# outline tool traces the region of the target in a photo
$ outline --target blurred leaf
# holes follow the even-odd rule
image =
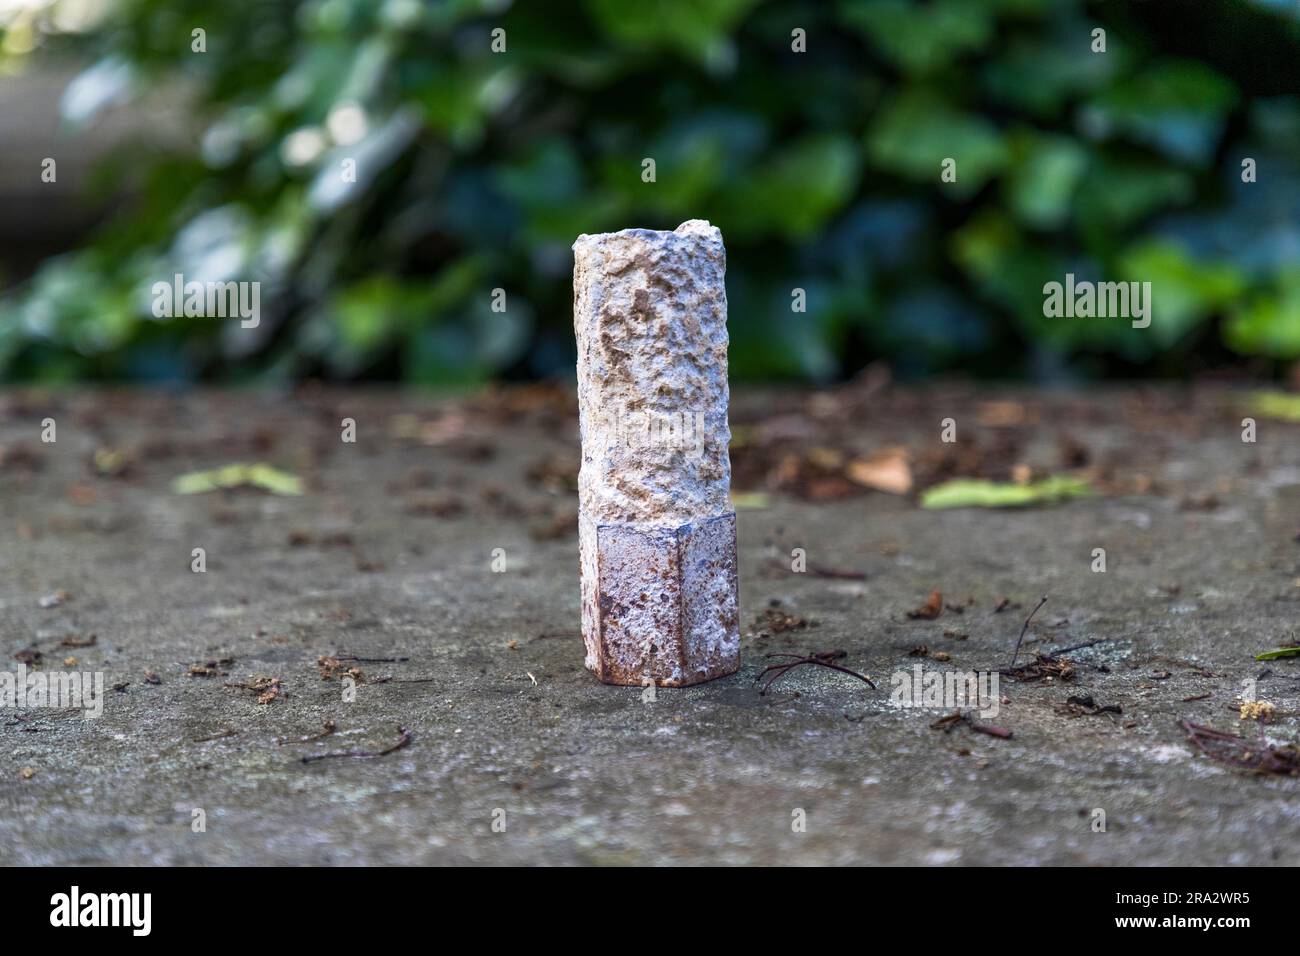
[[[743,238],[753,235],[778,232],[795,239],[804,238],[821,228],[829,217],[839,209],[856,188],[859,172],[859,162],[852,141],[846,136],[828,134],[803,139],[783,149],[753,172],[747,180],[733,185],[725,216],[719,217],[728,233]]]
[[[850,0],[841,5],[844,18],[866,36],[876,48],[904,72],[920,74],[944,66],[963,53],[985,47],[992,34],[993,6],[979,0],[933,0],[929,3],[919,4],[902,0],[877,0],[867,3]]]
[[[1013,139],[1012,151],[1014,156],[1007,177],[1007,188],[1011,208],[1021,220],[1031,227],[1050,229],[1064,225],[1077,186],[1087,166],[1088,156],[1085,150],[1068,138],[1027,133],[1018,135]]]
[[[1184,203],[1196,195],[1193,177],[1184,171],[1154,162],[1112,158],[1103,155],[1095,160],[1087,171],[1075,196],[1075,214],[1087,234],[1098,240],[1110,240],[1152,213],[1167,206]]]
[[[986,508],[1019,507],[1057,502],[1090,495],[1093,491],[1085,480],[1061,476],[1054,476],[1043,480],[1025,485],[968,479],[956,479],[927,489],[921,496],[921,507],[928,509],[975,507]]]
[[[1005,165],[1009,153],[1000,133],[990,123],[976,116],[956,112],[931,93],[905,93],[890,103],[876,119],[867,138],[868,153],[874,164],[912,179],[931,182],[958,198],[969,197]],[[941,163],[948,158],[956,160],[956,182],[940,184]]]
[[[1187,60],[1164,60],[1152,64],[1133,77],[1124,79],[1095,98],[1088,120],[1103,131],[1112,128],[1136,140],[1153,146],[1172,158],[1196,165],[1207,165],[1210,161],[1227,112],[1236,102],[1237,92],[1232,83],[1201,63]]]
[[[1230,265],[1202,262],[1191,257],[1182,246],[1167,241],[1151,240],[1140,243],[1126,251],[1120,258],[1120,270],[1123,280],[1151,283],[1151,326],[1146,331],[1167,347],[1177,341],[1199,320],[1224,308],[1242,293],[1245,284],[1240,272]]]
[[[1111,81],[1124,58],[1118,50],[1110,50],[1104,55],[1085,54],[1089,35],[1082,31],[1068,31],[1064,42],[1055,38],[1013,39],[1003,55],[992,60],[983,69],[984,86],[993,99],[1034,116],[1049,119],[1059,116],[1062,109],[1075,97],[1099,89]]]
[[[1283,276],[1281,292],[1269,291],[1258,294],[1234,308],[1224,328],[1224,340],[1229,347],[1242,354],[1267,356],[1280,359],[1300,359],[1300,274],[1290,273]]]
[[[599,24],[609,35],[631,46],[662,46],[673,47],[701,62],[708,61],[728,39],[728,33],[758,0],[644,0],[631,4],[618,0],[586,0],[586,6]]]
[[[1251,398],[1249,407],[1252,412],[1262,417],[1291,422],[1300,422],[1300,395],[1276,391],[1255,393]]]
[[[231,464],[212,470],[186,473],[173,480],[171,487],[174,494],[188,495],[242,487],[255,487],[279,495],[296,496],[304,494],[303,482],[296,476],[276,469],[266,464]]]

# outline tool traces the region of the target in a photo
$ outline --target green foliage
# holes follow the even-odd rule
[[[572,369],[570,244],[578,234],[635,226],[670,229],[686,218],[710,218],[727,239],[733,376],[832,378],[883,355],[905,374],[948,369],[1000,374],[1046,366],[1179,374],[1195,348],[1290,361],[1300,356],[1300,98],[1300,29],[1281,6],[1226,0],[1189,5],[1172,26],[1139,5],[1086,5],[1080,0],[841,0],[831,3],[742,0],[592,0],[503,4],[486,0],[303,0],[219,4],[206,0],[120,0],[88,31],[63,34],[53,10],[23,21],[0,19],[0,69],[70,56],[90,65],[63,100],[66,125],[83,130],[105,106],[133,99],[150,111],[160,90],[176,91],[190,107],[166,145],[129,144],[107,164],[100,185],[128,196],[87,246],[51,260],[0,301],[0,377],[54,381],[81,378],[398,378],[427,383],[471,383],[496,375],[548,374]],[[1153,283],[1153,325],[1144,331],[1124,320],[1044,318],[1043,285],[1067,274]],[[261,281],[262,325],[248,331],[223,318],[155,318],[149,289],[180,271],[188,279]],[[1270,82],[1222,50],[1221,17],[1231,15],[1233,49],[1291,50],[1271,64]],[[1258,161],[1258,182],[1242,183],[1240,162]],[[206,53],[191,52],[193,26],[206,29]],[[1107,52],[1091,51],[1094,27],[1107,29]],[[790,311],[794,287],[806,290],[807,312]],[[33,54],[17,31],[43,30]],[[792,51],[793,29],[804,30],[808,52]],[[495,28],[505,29],[506,52],[492,52]],[[655,159],[655,182],[642,181],[643,159]]]

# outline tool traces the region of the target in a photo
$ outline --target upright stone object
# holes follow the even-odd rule
[[[574,245],[574,309],[582,448],[579,482],[582,628],[588,668],[604,683],[632,685],[688,686],[732,673],[740,667],[735,515],[730,500],[725,253],[720,231],[703,220],[689,220],[672,232],[632,229],[607,234],[579,236]]]

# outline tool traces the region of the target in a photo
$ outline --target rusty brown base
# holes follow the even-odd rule
[[[583,635],[587,648],[585,666],[604,683],[622,686],[690,686],[735,673],[739,666],[739,625],[735,514],[731,512],[678,526],[581,523]]]

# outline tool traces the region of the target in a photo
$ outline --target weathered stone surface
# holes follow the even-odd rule
[[[924,510],[903,496],[872,494],[812,503],[774,493],[767,508],[745,511],[739,531],[743,664],[736,677],[643,698],[637,690],[612,692],[581,667],[573,571],[577,535],[534,539],[518,515],[477,497],[479,489],[498,485],[526,510],[558,507],[550,488],[526,477],[537,462],[578,456],[577,428],[523,395],[486,396],[480,434],[497,448],[492,457],[457,458],[379,427],[403,417],[431,423],[464,416],[465,404],[402,390],[229,391],[0,393],[0,445],[40,456],[34,473],[9,454],[0,471],[0,671],[16,671],[14,655],[37,641],[52,674],[74,653],[80,670],[105,672],[107,696],[99,721],[73,711],[0,709],[0,866],[603,865],[1300,866],[1300,779],[1240,775],[1194,751],[1179,719],[1284,743],[1300,732],[1300,717],[1261,726],[1230,709],[1248,679],[1279,711],[1300,712],[1300,658],[1257,663],[1253,654],[1294,640],[1300,600],[1300,426],[1271,421],[1253,446],[1240,442],[1240,393],[1218,387],[1127,386],[1074,392],[931,383],[920,389],[885,388],[851,424],[855,444],[943,450],[935,423],[956,409],[1021,403],[1031,421],[1016,432],[1049,462],[1063,433],[1118,462],[1119,475],[1149,474],[1158,493],[1101,495],[1050,508]],[[960,670],[1005,668],[1026,614],[1048,593],[1025,646],[1041,652],[1104,638],[1074,654],[1074,681],[1002,682],[1001,724],[1014,738],[930,729],[948,710],[894,706],[889,677],[942,648]],[[224,465],[270,434],[269,463],[300,470],[308,495],[170,494],[177,473]],[[826,668],[801,667],[762,697],[754,681],[770,653],[830,650],[879,682],[879,692]],[[764,423],[779,409],[816,407],[828,396],[731,389],[731,423]],[[319,674],[318,656],[343,653],[401,662],[369,664],[352,703]],[[865,582],[776,569],[772,543],[809,547],[813,563],[869,574]],[[124,477],[87,476],[86,460],[106,438],[123,450],[150,448]],[[905,616],[936,587],[972,607],[928,621]],[[815,628],[766,634],[758,612],[779,598],[783,611],[819,621]],[[309,754],[390,747],[401,723],[414,742],[382,759],[300,760]],[[425,498],[420,475],[465,503],[452,515],[410,509]],[[287,694],[269,704],[225,684],[282,676]],[[1080,716],[1065,705],[1077,693],[1122,706],[1123,715]],[[1211,511],[1179,506],[1223,478],[1233,484]],[[292,544],[293,531],[350,534],[352,547]],[[356,446],[338,441],[341,415],[376,424]],[[226,678],[188,677],[190,663],[233,656]],[[498,545],[510,555],[509,571],[492,574],[486,557]],[[58,418],[58,444],[39,443],[39,420]],[[1090,550],[1107,548],[1110,573],[1089,573]],[[190,548],[207,548],[208,573],[190,572]],[[94,647],[59,648],[64,636],[94,634]],[[790,809],[808,809],[808,832],[792,833]],[[98,495],[89,505],[64,492],[90,484]],[[493,807],[507,810],[508,833],[491,830]],[[206,809],[207,833],[192,832],[191,811]],[[1109,832],[1093,832],[1093,808],[1105,808]],[[70,600],[44,608],[39,599],[62,588]],[[503,400],[537,410],[501,416]],[[329,719],[339,731],[306,743]],[[1023,607],[992,613],[1006,596]]]
[[[583,631],[587,666],[604,682],[628,684],[689,685],[733,672],[739,667],[734,515],[730,503],[725,254],[720,232],[706,222],[692,219],[671,232],[637,229],[580,238],[575,242],[574,310],[583,452],[579,483]]]

